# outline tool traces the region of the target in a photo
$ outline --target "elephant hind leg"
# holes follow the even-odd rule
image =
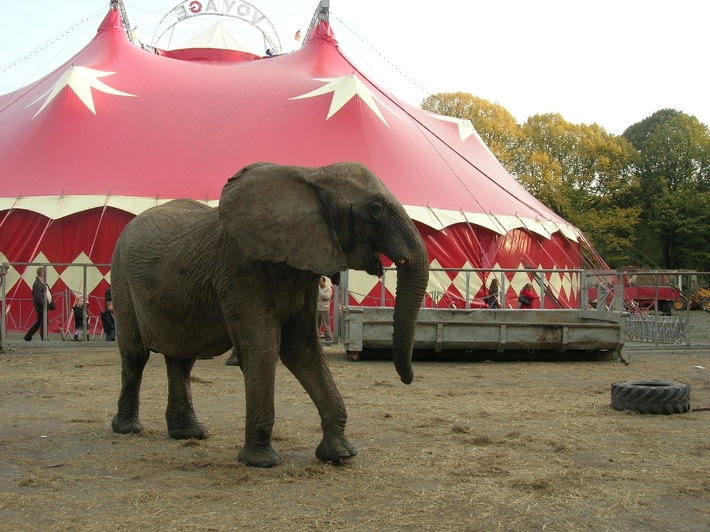
[[[168,379],[168,404],[165,415],[170,437],[177,439],[204,439],[208,437],[208,430],[198,421],[193,407],[190,380],[191,371],[196,360],[195,358],[185,359],[178,359],[165,356]]]
[[[122,434],[143,432],[143,427],[139,420],[139,398],[144,370],[150,356],[150,351],[145,346],[139,329],[135,312],[127,287],[120,273],[120,268],[114,268],[114,278],[113,293],[117,304],[116,309],[117,337],[121,360],[121,390],[118,402],[118,410],[112,421],[112,428],[114,432]]]
[[[144,369],[150,355],[149,350],[141,348],[130,349],[119,343],[122,360],[122,387],[118,402],[118,410],[112,421],[112,428],[114,432],[122,434],[143,432],[143,427],[139,420],[139,397]]]

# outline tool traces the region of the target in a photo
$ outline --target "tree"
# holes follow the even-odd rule
[[[583,231],[606,262],[612,266],[624,266],[635,261],[633,256],[635,229],[638,223],[640,210],[636,204],[639,184],[636,174],[638,155],[631,144],[624,139],[608,133],[598,125],[576,125],[565,121],[558,113],[531,116],[522,127],[524,143],[517,161],[516,172],[521,182],[542,201],[560,215]]]
[[[708,244],[710,238],[710,130],[696,118],[672,109],[664,109],[629,127],[623,134],[640,153],[640,175],[642,187],[640,202],[643,208],[642,221],[638,235],[638,241],[653,254],[656,262],[665,268],[678,268],[710,270],[710,250]]]
[[[585,232],[595,247],[610,265],[625,266],[640,260],[632,256],[635,245],[634,239],[640,213],[637,201],[639,183],[636,174],[638,154],[629,142],[622,138],[607,133],[598,125],[575,125],[567,122],[558,114],[537,115],[529,118],[521,127],[508,111],[500,105],[465,93],[456,92],[431,95],[421,104],[423,109],[446,115],[470,120],[485,143],[508,171],[517,178],[530,193],[555,212]]]

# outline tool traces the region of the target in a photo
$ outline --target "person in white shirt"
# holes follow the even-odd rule
[[[332,288],[326,284],[326,278],[322,275],[319,280],[319,291],[317,307],[317,329],[320,336],[321,326],[324,326],[324,340],[327,342],[332,342],[332,335],[330,327],[330,304],[332,296]]]

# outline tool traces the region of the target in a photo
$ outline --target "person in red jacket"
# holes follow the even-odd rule
[[[520,309],[528,309],[532,308],[534,301],[540,298],[538,297],[534,291],[532,284],[526,283],[522,289],[519,295]]]

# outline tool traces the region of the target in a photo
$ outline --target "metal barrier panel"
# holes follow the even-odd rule
[[[103,333],[103,328],[100,323],[100,314],[105,308],[105,292],[110,280],[110,264],[72,263],[2,263],[0,267],[0,292],[2,296],[2,313],[0,317],[0,345],[4,345],[8,332],[24,334],[36,318],[32,296],[32,287],[35,279],[36,267],[44,267],[47,278],[47,285],[57,309],[46,313],[46,329],[45,340],[49,341],[51,335],[58,335],[60,339],[71,338],[76,329],[72,308],[78,295],[82,295],[84,300],[81,334],[77,336],[84,340],[100,338]]]
[[[626,319],[626,328],[627,338],[633,341],[648,342],[663,344],[688,344],[688,334],[687,321],[685,318],[659,315],[629,314]]]

